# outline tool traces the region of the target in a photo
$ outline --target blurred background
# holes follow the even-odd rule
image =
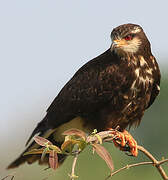
[[[168,124],[167,117],[168,97],[167,60],[168,56],[167,45],[167,40],[168,24],[166,19],[168,16],[168,1],[164,0],[156,1],[148,0],[135,1],[133,0],[122,1],[72,0],[67,1],[65,0],[31,0],[27,1],[21,0],[2,0],[0,3],[0,108],[0,179],[10,173],[14,173],[16,180],[25,180],[32,179],[41,180],[47,177],[49,180],[54,179],[68,179],[68,175],[71,171],[72,158],[68,158],[62,167],[55,172],[51,170],[43,171],[45,167],[34,164],[21,166],[20,168],[9,171],[5,170],[6,166],[18,156],[24,149],[25,143],[35,126],[43,117],[47,108],[60,90],[64,85],[81,66],[91,59],[99,55],[109,47],[111,42],[110,38],[110,34],[113,28],[124,23],[133,23],[140,24],[144,29],[152,45],[152,51],[156,58],[160,66],[162,75],[161,92],[154,104],[146,113],[139,128],[130,131],[141,146],[142,145],[146,148],[155,156],[159,159],[163,157],[168,158],[168,143],[167,138],[168,132],[167,128]],[[76,172],[80,180],[93,179],[102,180],[109,174],[109,170],[105,163],[96,155],[92,155],[90,148],[79,156]],[[162,179],[154,167],[150,166],[141,166],[126,170],[110,179],[116,180],[127,179],[145,180],[150,179],[154,180]],[[115,170],[127,164],[148,160],[140,153],[138,158],[129,157],[111,145],[106,145],[113,158]],[[163,166],[168,174],[168,169],[167,164]]]

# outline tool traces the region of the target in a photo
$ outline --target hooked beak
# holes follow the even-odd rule
[[[119,47],[119,44],[120,40],[113,40],[111,46],[111,51],[115,50],[115,48]]]
[[[111,50],[115,50],[114,49],[122,46],[126,44],[124,40],[120,39],[122,40],[115,39],[117,40],[114,40],[112,41]]]
[[[114,48],[119,46],[120,42],[119,44],[120,40],[113,40],[112,43],[111,47],[112,47],[113,50]]]

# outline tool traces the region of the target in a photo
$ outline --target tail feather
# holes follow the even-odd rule
[[[26,143],[26,147],[28,145],[31,140],[34,136],[34,135],[39,134],[37,133],[43,134],[49,129],[51,129],[47,126],[46,122],[48,122],[47,117],[45,116],[42,121],[39,122],[36,127],[33,131]]]
[[[20,156],[7,167],[7,169],[11,169],[16,168],[25,163],[26,161],[29,164],[31,164],[37,161],[39,161],[37,162],[41,165],[48,165],[49,159],[48,161],[48,156],[45,157],[43,161],[41,161],[41,155],[29,155],[23,156],[23,154],[20,155],[22,156]],[[63,163],[67,156],[66,155],[58,154],[58,165],[59,163],[58,167],[59,166]]]
[[[41,155],[39,154],[29,155],[25,155],[24,157],[24,153],[29,151],[33,149],[37,149],[41,147],[36,143],[34,142],[36,141],[33,141],[20,156],[7,167],[7,169],[10,169],[15,168],[25,163],[26,161],[29,164],[31,164],[37,161],[38,161],[39,164],[42,165],[48,164],[49,160],[48,155],[46,155],[46,156],[43,160],[42,162],[41,159]],[[52,133],[48,133],[47,131],[47,134],[50,134],[48,138],[46,137],[44,133],[40,133],[40,136],[44,137],[48,139],[50,141],[55,145],[59,147],[61,146],[62,142],[59,142],[55,141],[55,140]],[[66,158],[67,157],[66,155],[58,154],[58,162],[60,166]],[[52,131],[53,133],[53,130]]]

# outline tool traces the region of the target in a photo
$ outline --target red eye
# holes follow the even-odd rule
[[[128,35],[123,38],[127,41],[128,41],[132,40],[132,36],[130,35]]]

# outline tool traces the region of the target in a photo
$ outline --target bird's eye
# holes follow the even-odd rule
[[[132,35],[128,35],[123,38],[127,41],[129,41],[133,39],[133,36]]]

